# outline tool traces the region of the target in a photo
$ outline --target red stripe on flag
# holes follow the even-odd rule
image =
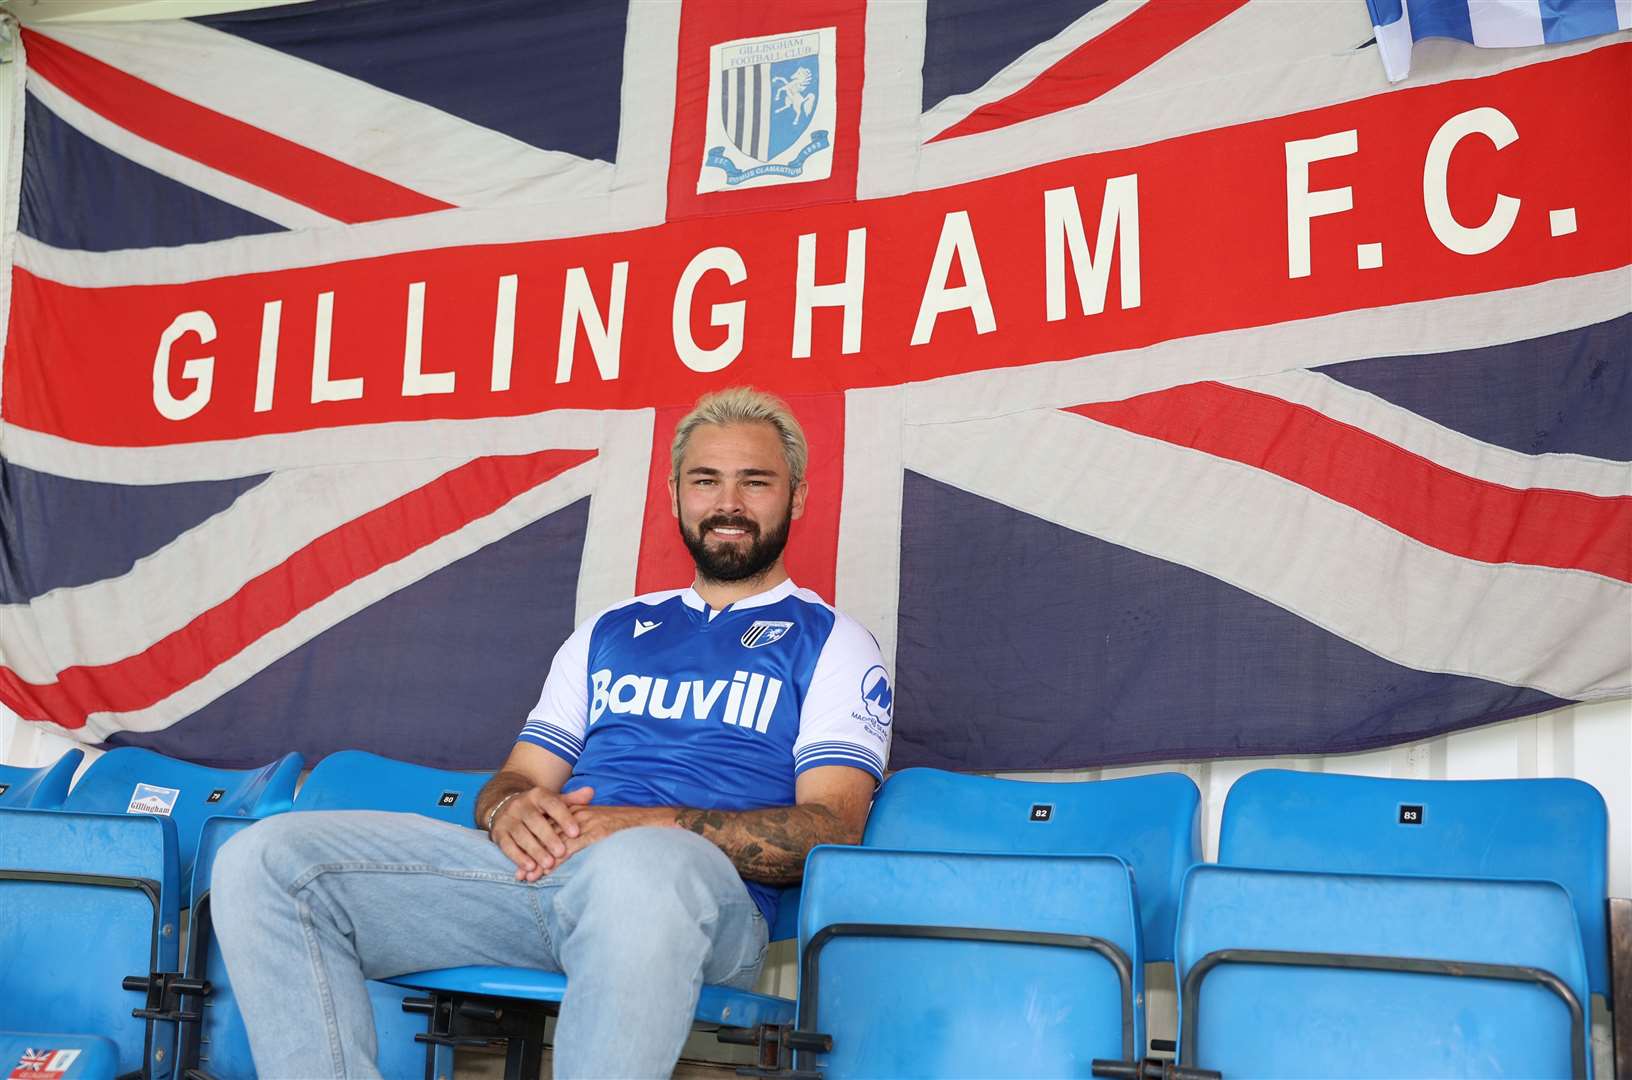
[[[272,133],[181,98],[51,38],[23,30],[30,69],[81,104],[140,138],[348,224],[450,209],[451,205],[383,179]]]
[[[844,467],[844,393],[790,397],[788,401],[806,434],[811,448],[806,477],[812,493],[803,518],[792,524],[784,557],[788,574],[799,586],[810,589],[832,604],[835,592],[838,534]],[[693,582],[695,566],[678,533],[669,500],[670,448],[678,421],[692,408],[688,405],[660,408],[656,416],[643,531],[637,565],[636,594],[683,587]]]
[[[927,141],[934,142],[994,130],[1087,103],[1118,86],[1245,4],[1247,0],[1151,0],[1099,35],[1087,41],[1014,93],[981,107]]]
[[[596,456],[589,450],[553,450],[524,455],[483,457],[451,470],[436,479],[315,539],[277,566],[247,582],[237,593],[138,654],[109,664],[65,668],[53,684],[30,684],[8,668],[0,668],[0,700],[25,719],[49,720],[67,728],[80,728],[92,712],[127,712],[151,706],[201,678],[268,633],[337,591],[493,512],[517,496]]]
[[[1263,469],[1351,507],[1419,541],[1452,554],[1493,564],[1511,563],[1581,570],[1632,582],[1632,499],[1536,488],[1517,489],[1464,475],[1306,406],[1216,382],[1202,382],[1113,402],[1082,405],[1066,410],[1112,426]]]
[[[1394,91],[1343,105],[1057,162],[966,184],[882,199],[691,219],[623,233],[409,252],[233,276],[222,269],[220,250],[201,253],[200,280],[142,286],[72,287],[15,266],[0,395],[8,424],[101,447],[170,445],[376,423],[523,415],[555,409],[639,409],[686,405],[706,390],[751,383],[796,397],[1121,352],[1202,334],[1509,289],[1625,267],[1632,249],[1632,201],[1625,196],[1632,113],[1621,105],[1632,69],[1632,42],[1490,76]],[[1087,315],[1076,300],[1074,261],[1063,271],[1069,302],[1064,318],[1049,320],[1045,191],[1074,189],[1088,238],[1095,238],[1107,178],[1137,174],[1141,301],[1123,307],[1118,254],[1112,257],[1104,309]],[[1466,224],[1485,220],[1499,192],[1523,199],[1512,233],[1490,252],[1468,257],[1435,237],[1423,205],[1424,154],[1445,121],[1472,108],[1499,108],[1523,134],[1504,150],[1477,136],[1461,143],[1448,176],[1450,205]],[[946,215],[966,211],[978,248],[997,326],[982,334],[967,309],[940,316],[927,343],[911,344]],[[1289,276],[1286,143],[1355,128],[1360,151],[1313,166],[1314,190],[1352,189],[1354,209],[1313,219],[1310,276]],[[794,338],[799,236],[817,235],[816,283],[843,278],[849,229],[867,229],[864,325],[859,352],[845,354],[838,308],[817,307],[808,356],[796,355]],[[599,313],[609,312],[613,263],[629,262],[618,374],[605,377],[580,341],[568,380],[557,382],[564,284],[572,268],[585,268]],[[404,394],[404,323],[414,286],[424,285],[422,370],[456,372],[458,388],[446,394]],[[742,304],[741,354],[727,366],[702,373],[681,360],[670,315],[679,296],[682,332],[703,349],[721,345],[732,304]],[[495,307],[504,274],[518,276],[511,388],[491,391]],[[366,379],[366,391],[354,400],[330,401],[312,393],[320,296],[332,292],[329,377]],[[740,253],[748,277],[734,286],[721,271],[706,272],[688,299],[677,287],[695,256],[718,246]],[[282,301],[272,409],[258,410],[265,303]],[[173,399],[195,393],[210,400],[185,420],[168,419],[156,405],[154,370]],[[192,330],[164,346],[171,321],[185,311],[206,311],[218,332],[207,344]],[[1573,207],[1579,228],[1553,236],[1551,210]],[[1374,242],[1386,247],[1386,265],[1366,270],[1356,253]],[[208,395],[186,364],[212,374]]]

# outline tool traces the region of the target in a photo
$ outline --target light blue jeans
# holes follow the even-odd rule
[[[757,978],[768,936],[766,924],[728,858],[709,841],[682,829],[645,827],[623,830],[577,853],[535,884],[516,883],[514,865],[484,833],[412,814],[360,812],[290,812],[253,825],[222,848],[212,874],[213,921],[246,1023],[257,1068],[263,1079],[378,1076],[373,1021],[365,979],[466,964],[533,967],[566,972],[570,978],[556,1026],[554,1064],[556,1077],[668,1077],[679,1057],[703,982],[750,988]]]

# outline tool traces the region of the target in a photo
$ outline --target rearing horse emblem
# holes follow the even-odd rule
[[[809,118],[814,112],[816,100],[811,90],[815,78],[808,66],[799,66],[789,78],[772,76],[773,96],[782,102],[775,109],[776,114],[791,109],[795,118]]]
[[[719,118],[734,148],[756,162],[772,162],[799,142],[816,114],[821,93],[820,35],[814,33],[732,46],[722,52],[720,73]]]

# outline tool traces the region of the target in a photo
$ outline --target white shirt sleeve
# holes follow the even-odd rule
[[[842,765],[863,769],[881,783],[887,764],[893,717],[893,688],[876,641],[863,626],[841,613],[835,612],[835,623],[815,667],[802,708],[799,734],[794,745],[795,775],[817,766]]]
[[[590,637],[600,615],[581,624],[558,649],[544,684],[539,702],[530,712],[517,740],[535,743],[574,765],[583,750],[587,724],[588,699],[587,670]]]

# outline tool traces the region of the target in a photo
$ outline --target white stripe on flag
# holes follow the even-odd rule
[[[1309,407],[1337,421],[1356,427],[1457,473],[1515,489],[1534,488],[1581,492],[1606,497],[1632,497],[1632,468],[1627,463],[1567,453],[1527,454],[1484,442],[1448,428],[1375,395],[1354,388],[1324,374],[1308,370],[1285,372],[1234,381],[1231,385]]]
[[[888,3],[871,3],[866,6],[865,41],[889,43],[889,47],[866,49],[859,132],[856,198],[860,200],[896,195],[914,190],[920,140],[919,126],[922,98],[922,72],[926,32],[926,0],[894,0]]]
[[[17,233],[15,262],[29,271],[66,285],[89,287],[188,283],[207,279],[332,264],[343,261],[442,248],[530,242],[621,231],[635,227],[624,214],[626,206],[644,206],[645,195],[625,201],[617,195],[570,199],[527,207],[525,214],[510,206],[452,209],[405,218],[388,219],[331,229],[302,229],[171,247],[92,252],[59,249]]]
[[[296,469],[274,474],[242,495],[230,506],[134,564],[128,572],[88,584],[55,589],[32,600],[0,606],[0,641],[7,643],[6,664],[30,682],[50,682],[64,666],[111,664],[151,645],[237,593],[246,582],[276,566],[319,537],[463,464],[463,460],[431,459],[392,464]],[[39,651],[19,655],[16,650],[27,642]]]
[[[596,232],[593,222],[603,214],[620,230],[662,223],[667,210],[667,182],[675,108],[677,53],[681,4],[638,3],[628,6],[623,63],[623,79],[614,185],[609,211],[599,213],[579,227],[579,234]]]
[[[1615,5],[1618,29],[1632,29],[1632,0],[1615,0]]]
[[[1475,44],[1482,47],[1520,47],[1546,44],[1541,13],[1540,0],[1467,0],[1469,17]]]
[[[28,72],[28,90],[60,120],[116,154],[175,181],[276,224],[293,229],[339,225],[338,220],[139,137],[79,103],[36,72]]]
[[[403,421],[254,436],[201,443],[137,447],[119,447],[80,443],[9,424],[3,433],[6,460],[58,476],[120,484],[153,484],[233,478],[291,468],[409,460],[422,457],[429,445],[445,458],[471,458],[493,454],[524,454],[547,449],[597,449],[618,410],[559,409],[517,416],[467,420]]]
[[[922,145],[915,180],[916,190],[936,189],[1056,161],[1066,157],[1148,144],[1166,138],[1373,97],[1388,84],[1376,54],[1353,46],[1372,32],[1363,3],[1342,4],[1337,9],[1314,0],[1287,3],[1250,3],[1170,56],[1090,103],[982,134]],[[1437,53],[1412,81],[1419,86],[1473,79],[1617,45],[1620,40],[1599,36],[1533,50],[1479,50],[1460,46]],[[1228,67],[1217,51],[1257,28],[1269,44],[1297,41],[1301,51],[1312,41],[1329,43],[1333,54],[1291,61],[1265,58],[1260,65]],[[1207,74],[1191,75],[1189,65],[1199,65]],[[1350,35],[1339,45],[1338,33]]]
[[[1575,699],[1623,696],[1632,686],[1632,622],[1626,619],[1632,585],[1591,573],[1523,565],[1494,565],[1456,556],[1416,541],[1353,509],[1272,473],[1061,412],[1033,412],[959,424],[909,428],[904,464],[915,471],[1058,525],[1207,574],[1281,607],[1381,657],[1414,669],[1471,676]]]
[[[613,165],[541,148],[360,80],[226,33],[180,19],[143,22],[36,26],[37,31],[180,97],[278,135],[421,194],[456,205],[540,202],[608,192],[612,183]]]
[[[1178,339],[1138,349],[1094,355],[1054,363],[950,376],[913,385],[906,399],[908,424],[932,423],[1112,400],[1204,379],[1230,380],[1372,357],[1447,352],[1515,342],[1607,321],[1632,311],[1632,268],[1621,268],[1506,290],[1344,312],[1315,318]]]
[[[875,633],[886,670],[895,671],[903,486],[902,445],[907,387],[850,390],[845,396],[843,479],[836,563],[835,600],[838,608]]]
[[[147,708],[122,714],[92,713],[78,739],[100,741],[116,729],[147,731],[162,729],[200,709],[323,632],[382,599],[594,492],[596,475],[595,462],[587,462],[525,492],[498,509],[335,592],[261,638],[199,680]]]
[[[1109,0],[1086,12],[1058,34],[1039,42],[995,74],[983,85],[969,92],[952,96],[936,104],[922,116],[921,137],[926,141],[983,107],[1001,100],[1024,87],[1085,43],[1110,29],[1152,0]]]
[[[606,411],[593,414],[601,425],[594,483],[580,565],[575,606],[575,624],[626,599],[635,592],[656,414],[652,409],[624,411]]]

